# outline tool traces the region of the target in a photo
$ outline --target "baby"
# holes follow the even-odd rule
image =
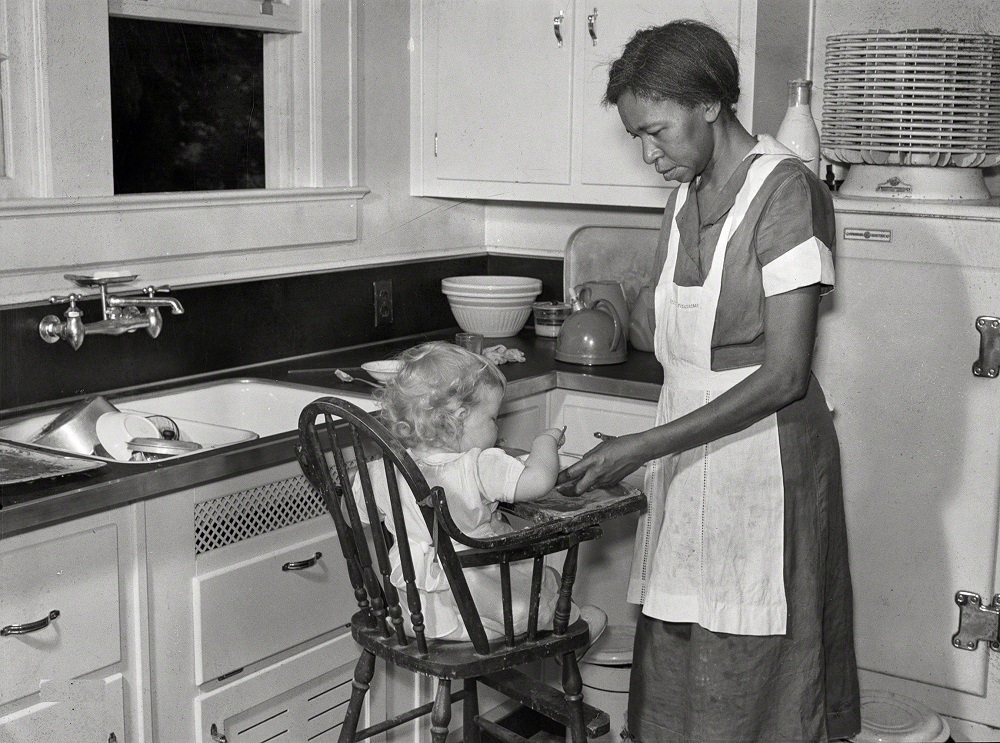
[[[529,454],[522,461],[497,447],[497,418],[507,382],[497,367],[484,357],[448,343],[433,342],[413,347],[402,354],[403,368],[377,395],[388,427],[409,451],[431,487],[442,486],[454,522],[466,535],[482,538],[505,534],[514,530],[498,509],[499,502],[531,501],[552,491],[560,468],[558,450],[565,438],[561,429],[544,429],[534,440]],[[436,559],[432,538],[410,492],[401,493],[418,588],[421,595],[427,637],[452,640],[469,640],[468,635],[444,574]],[[465,576],[488,637],[492,639],[504,637],[503,612],[499,566],[465,568]],[[532,568],[530,560],[511,564],[511,587],[515,633],[526,632]],[[539,610],[539,628],[550,628],[558,596],[559,574],[547,566],[544,572]],[[583,607],[582,614],[591,626],[591,641],[596,640],[608,617],[597,607]],[[378,500],[384,497],[384,471],[379,467],[370,467]],[[394,568],[390,579],[398,587],[404,587],[396,547],[389,556]],[[582,612],[573,606],[571,622]],[[356,483],[355,498],[361,494]]]

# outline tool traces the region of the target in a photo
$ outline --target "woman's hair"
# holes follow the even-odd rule
[[[470,409],[480,402],[487,390],[505,391],[506,380],[496,365],[483,357],[450,343],[438,341],[426,343],[411,348],[401,354],[402,368],[375,396],[381,404],[385,421],[392,432],[406,446],[449,447],[455,445],[462,437],[464,423],[458,414],[460,408]]]
[[[626,45],[620,58],[611,65],[604,100],[604,105],[616,105],[621,95],[629,91],[638,98],[654,101],[672,100],[688,107],[720,101],[723,110],[733,112],[740,93],[738,63],[731,46],[722,34],[706,24],[692,20],[677,20],[661,26],[639,30]]]

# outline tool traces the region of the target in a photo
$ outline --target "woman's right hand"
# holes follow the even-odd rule
[[[588,452],[577,462],[563,470],[559,474],[556,488],[564,495],[578,495],[591,489],[616,485],[625,477],[634,472],[645,463],[646,457],[639,434],[632,434],[606,440]]]

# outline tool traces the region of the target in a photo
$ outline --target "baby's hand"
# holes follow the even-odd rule
[[[561,428],[553,428],[547,429],[540,434],[540,435],[552,437],[556,442],[556,449],[560,448],[565,442],[565,433],[566,427],[564,426]]]

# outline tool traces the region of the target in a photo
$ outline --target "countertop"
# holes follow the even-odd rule
[[[75,518],[294,460],[297,431],[289,432],[171,460],[141,466],[111,462],[101,469],[28,484],[4,486],[0,491],[0,537],[10,536]],[[555,339],[537,337],[530,328],[511,338],[487,339],[486,347],[498,344],[523,351],[526,361],[504,363],[500,368],[508,379],[507,400],[512,400],[558,388],[645,400],[656,400],[662,383],[662,369],[653,354],[631,350],[625,363],[586,367],[554,360]],[[410,346],[429,340],[450,339],[457,328],[436,333],[335,350],[323,354],[288,359],[206,375],[105,393],[111,395],[159,390],[224,379],[242,378],[269,379],[316,387],[318,397],[347,390],[354,394],[368,394],[372,389],[361,383],[342,383],[334,376],[332,368],[355,368],[365,361],[390,358]],[[50,404],[4,413],[7,418],[52,409]]]

